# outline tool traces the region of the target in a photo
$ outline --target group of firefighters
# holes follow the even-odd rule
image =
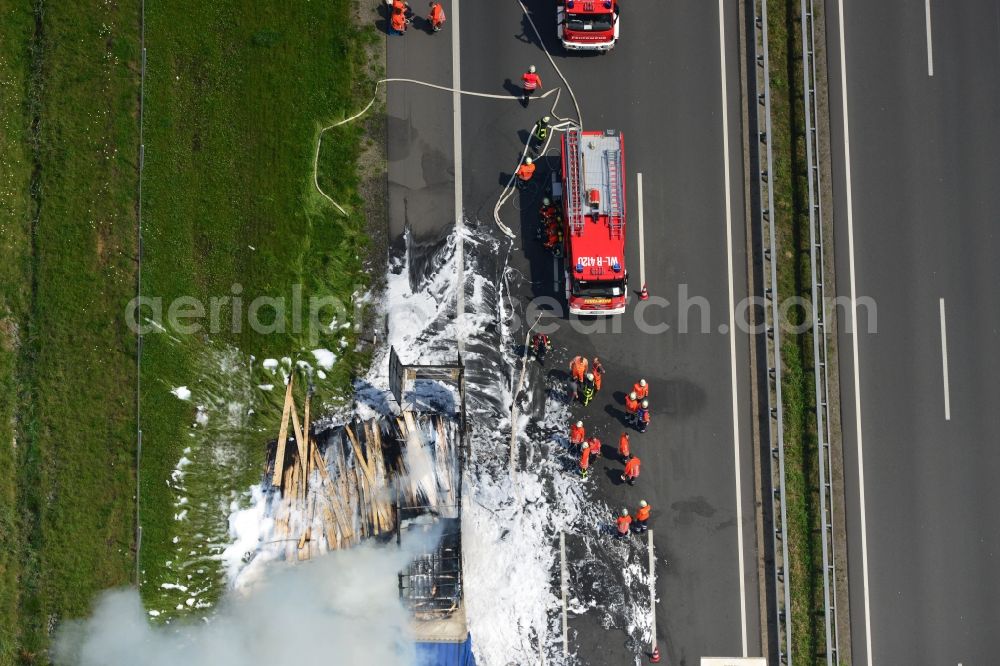
[[[544,197],[539,212],[539,222],[536,235],[546,249],[552,252],[557,257],[561,256],[562,252],[563,228],[563,220],[561,214],[548,197]]]
[[[390,12],[389,22],[390,34],[397,35],[403,35],[412,23],[413,12],[406,0],[385,0]],[[446,19],[442,4],[432,0],[429,4],[429,12],[426,18],[427,24],[434,33],[440,31]]]
[[[605,369],[599,357],[594,357],[593,362],[582,356],[575,356],[569,363],[570,376],[568,392],[571,401],[580,400],[586,407],[601,389]],[[602,441],[596,436],[588,437],[582,419],[570,425],[569,440],[570,451],[579,461],[579,471],[582,478],[587,479],[592,461],[602,455]],[[649,385],[643,377],[635,382],[625,399],[627,423],[641,433],[646,432],[651,416],[649,405]],[[634,516],[626,508],[622,510],[616,521],[617,537],[624,538],[633,530],[640,532],[647,530],[651,507],[645,500],[641,500]],[[618,457],[624,468],[620,476],[621,481],[633,486],[640,475],[641,459],[632,453],[629,432],[622,432],[618,441]],[[547,334],[539,333],[533,336],[529,350],[543,365],[545,356],[551,350],[552,340]]]

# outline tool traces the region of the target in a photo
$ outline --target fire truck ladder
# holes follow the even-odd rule
[[[609,150],[605,153],[608,172],[609,219],[611,236],[615,238],[621,238],[623,233],[624,219],[622,208],[623,193],[622,188],[620,165],[620,149]]]
[[[584,224],[581,207],[582,195],[580,179],[582,168],[581,164],[582,156],[579,143],[580,139],[580,132],[576,130],[567,131],[566,142],[566,201],[566,212],[569,219],[571,234],[578,235],[583,232]]]

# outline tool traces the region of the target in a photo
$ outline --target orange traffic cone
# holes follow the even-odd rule
[[[648,300],[649,296],[647,285],[643,283],[639,296],[640,300]]]
[[[650,663],[658,663],[662,660],[658,649],[658,645],[654,645],[653,650],[649,658]]]

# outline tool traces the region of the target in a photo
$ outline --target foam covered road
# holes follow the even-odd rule
[[[756,571],[748,336],[736,334],[736,378],[731,377],[730,336],[719,328],[730,323],[718,4],[711,2],[669,3],[660,7],[657,22],[628,2],[622,10],[622,42],[607,56],[564,55],[556,40],[553,3],[542,0],[526,2],[559,67],[569,79],[582,107],[585,129],[619,128],[625,135],[628,209],[627,256],[632,291],[640,289],[635,172],[643,172],[647,278],[651,294],[666,298],[671,305],[648,307],[643,315],[648,326],[670,325],[658,334],[639,331],[634,293],[625,316],[586,322],[592,332],[574,331],[561,316],[545,376],[533,375],[533,391],[562,380],[570,355],[601,356],[607,369],[603,392],[588,408],[574,407],[572,411],[602,438],[609,454],[622,431],[623,391],[641,376],[650,381],[653,418],[649,433],[632,435],[633,449],[643,460],[642,476],[634,489],[617,482],[621,466],[605,457],[596,464],[588,481],[595,497],[615,509],[634,509],[641,498],[652,503],[657,554],[658,638],[667,664],[696,664],[702,655],[743,655],[738,530],[743,529],[746,629],[749,655],[760,655]],[[389,166],[391,227],[395,236],[407,221],[421,236],[447,234],[453,219],[452,95],[420,87],[389,88]],[[517,102],[465,97],[462,101],[464,208],[470,223],[493,226],[492,209],[520,154],[527,131],[551,102],[535,100],[526,111]],[[508,94],[529,64],[536,64],[546,89],[562,86],[515,1],[461,3],[461,76],[464,90]],[[518,235],[512,254],[516,294],[523,303],[543,295],[565,302],[556,287],[562,271],[534,240],[534,226],[542,192],[531,188],[504,206],[503,219]],[[736,2],[725,3],[726,56],[735,299],[747,294]],[[451,85],[451,24],[434,36],[417,32],[388,39],[388,73]],[[585,664],[631,663],[638,648],[621,626],[606,628],[607,614],[595,609],[571,618],[571,648]],[[602,558],[620,557],[603,531],[614,519],[609,513],[605,523],[586,524],[568,538],[571,560],[588,551]],[[687,309],[688,332],[680,332],[679,289],[691,298],[704,297],[707,328],[702,332],[700,308]],[[737,514],[733,397],[736,389],[743,514]],[[631,562],[645,563],[644,541],[634,538],[628,557]],[[534,178],[541,184],[556,164],[554,149]],[[565,90],[556,112],[564,116],[576,115]],[[574,582],[587,574],[574,569]]]

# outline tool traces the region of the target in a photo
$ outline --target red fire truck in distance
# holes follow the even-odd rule
[[[557,18],[558,34],[564,48],[571,51],[591,51],[608,52],[613,48],[619,37],[619,8],[617,0],[559,0],[557,7]]]
[[[561,181],[552,193],[561,196],[563,207],[567,299],[570,314],[605,315],[621,314],[625,311],[628,288],[624,256],[625,244],[625,210],[624,147],[622,134],[616,130],[594,131],[570,130],[562,135]]]

